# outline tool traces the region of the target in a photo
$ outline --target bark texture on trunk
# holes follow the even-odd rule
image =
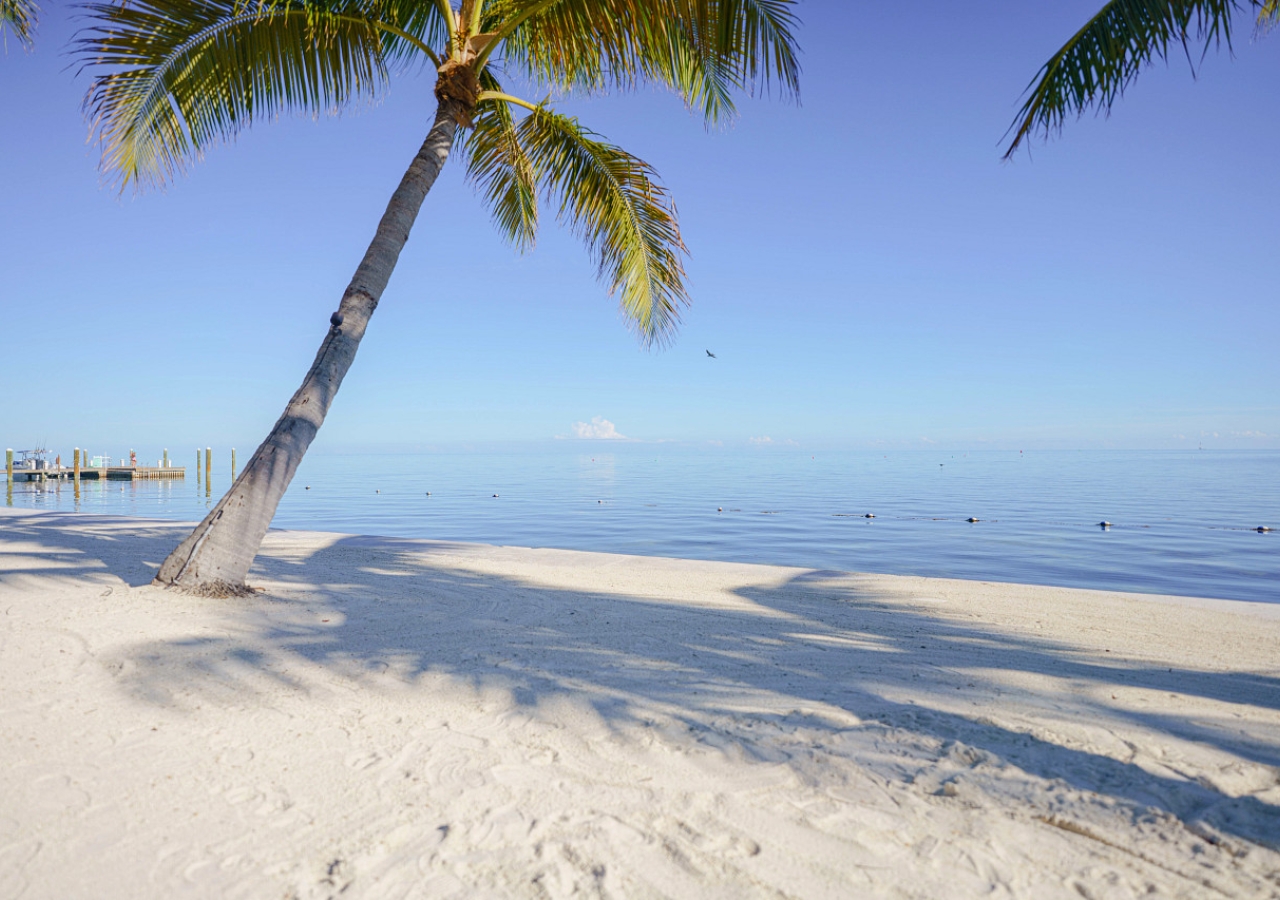
[[[154,583],[195,593],[221,596],[247,593],[246,576],[278,506],[352,362],[369,321],[386,286],[424,200],[447,159],[458,127],[451,104],[441,104],[429,133],[392,196],[375,235],[342,298],[309,372],[278,421],[225,495],[198,526],[163,562]]]

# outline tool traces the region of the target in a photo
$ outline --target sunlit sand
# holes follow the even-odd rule
[[[0,798],[0,896],[9,897],[720,897],[1274,897],[1280,894],[1280,605],[298,532],[271,532],[250,581],[264,590],[251,600],[208,600],[161,591],[147,582],[185,526],[147,520],[0,511]]]

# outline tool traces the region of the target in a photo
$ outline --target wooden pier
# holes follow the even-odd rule
[[[185,479],[185,467],[108,466],[110,467],[80,467],[79,476],[81,480],[103,480],[124,481]],[[13,470],[13,482],[72,480],[76,476],[74,467],[65,466],[42,469],[33,469],[19,468],[15,466]]]

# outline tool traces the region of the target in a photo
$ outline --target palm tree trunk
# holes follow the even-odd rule
[[[427,137],[392,196],[375,235],[342,298],[339,309],[307,375],[276,424],[227,493],[199,525],[163,562],[154,583],[195,593],[221,596],[247,593],[246,576],[283,495],[323,421],[343,379],[351,365],[370,318],[376,308],[424,200],[447,159],[457,127],[453,105],[441,103]]]

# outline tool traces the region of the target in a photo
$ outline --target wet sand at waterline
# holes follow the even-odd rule
[[[185,530],[175,522],[0,510],[0,897],[278,897],[1136,897],[1280,897],[1280,605],[306,532],[271,532],[250,580],[264,591],[250,600],[190,598],[149,586],[151,573]]]

